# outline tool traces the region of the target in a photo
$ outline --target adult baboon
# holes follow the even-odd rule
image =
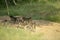
[[[10,16],[12,22],[17,23],[23,22],[23,21],[22,17],[18,16]]]
[[[31,30],[34,30],[36,28],[35,23],[36,22],[33,22],[31,17],[22,17],[23,20],[25,25],[25,30],[27,28]]]
[[[31,21],[31,17],[21,17],[20,20],[22,22],[19,23],[20,27],[21,27],[25,28],[27,24],[28,25],[32,20]]]
[[[9,16],[11,20],[11,21],[15,23],[17,20],[17,18],[13,16]]]
[[[25,22],[28,23],[32,21],[32,18],[30,17],[22,17],[22,19],[24,22],[25,24]]]
[[[17,20],[19,20],[19,24],[22,26],[23,26],[27,25],[30,19],[31,18],[22,17],[18,18],[20,17],[17,17]]]

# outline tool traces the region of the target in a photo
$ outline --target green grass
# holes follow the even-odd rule
[[[23,29],[18,28],[18,29],[11,27],[2,27],[4,26],[0,27],[0,40],[40,40],[42,35],[44,35],[40,33],[36,34],[34,33],[33,35],[31,31],[27,31]],[[17,32],[17,30],[18,30],[18,31]]]
[[[32,17],[32,19],[44,19],[44,20],[50,20],[50,21],[60,22],[59,16],[60,17],[60,7],[59,4],[60,4],[60,1],[58,1],[56,2],[56,0],[54,0],[52,1],[52,0],[48,0],[48,1],[47,0],[45,1],[44,0],[40,0],[40,2],[32,2],[32,3],[18,4],[17,6],[9,6],[9,12],[10,12],[10,15],[20,15],[20,16],[27,16],[28,17],[28,16],[31,16]],[[7,15],[6,7],[5,9],[2,9],[0,10],[0,16],[4,16],[4,15]],[[53,16],[53,18],[50,17]],[[55,18],[58,18],[55,20]],[[57,15],[58,15],[58,16]],[[52,19],[53,19],[53,20]],[[59,20],[59,21],[58,21]]]

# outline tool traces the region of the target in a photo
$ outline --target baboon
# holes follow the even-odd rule
[[[16,22],[17,18],[13,16],[8,16],[12,19],[10,20]]]
[[[28,17],[22,17],[21,19],[21,17],[9,16],[11,19],[11,21],[16,22],[26,22],[24,21],[28,22],[31,21],[31,17],[26,18]]]
[[[22,25],[24,29],[25,28],[27,24],[28,26],[29,22],[33,21],[31,19],[31,17],[26,18],[28,17],[21,17],[20,20],[21,22],[19,24],[22,28]]]
[[[25,30],[26,28],[32,31],[34,31],[35,27],[36,29],[35,22],[33,22],[31,17],[22,17],[23,20],[25,25]]]
[[[19,19],[19,17],[11,16],[8,17],[10,17],[12,22],[15,23],[17,23],[22,20]]]
[[[18,23],[18,27],[20,24],[22,29],[23,26],[23,28],[34,29],[35,26],[32,25],[35,23],[32,23],[32,18],[30,17],[22,17],[10,16],[12,22],[13,20],[14,23]]]
[[[22,19],[24,23],[28,23],[32,21],[32,18],[30,17],[22,17]]]

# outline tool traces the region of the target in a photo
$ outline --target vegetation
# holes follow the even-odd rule
[[[9,13],[9,15],[17,15],[26,16],[30,16],[34,19],[41,19],[53,21],[58,22],[60,22],[60,5],[59,7],[60,1],[58,0],[52,0],[54,1],[50,0],[15,0],[16,5],[17,4],[16,6],[12,0],[10,0],[9,2],[8,0]],[[1,0],[0,3],[0,16],[8,15],[7,12],[5,1],[6,0]],[[57,4],[58,4],[58,5],[57,6]],[[1,7],[1,5],[2,5],[2,6]]]
[[[29,31],[18,28],[19,29],[8,27],[1,27],[0,25],[0,40],[40,40],[41,38],[40,37],[44,34],[40,33],[36,34],[34,32],[34,34]]]
[[[40,19],[52,21],[56,22],[60,22],[60,0],[6,0],[8,5],[9,12],[9,16],[10,15],[18,16],[16,15],[21,16],[28,16],[26,17],[31,16],[32,18],[33,19],[40,20]],[[31,32],[23,30],[24,29],[17,28],[19,29],[7,27],[2,26],[2,28],[0,24],[0,40],[41,40],[41,38],[40,38],[43,34],[38,33],[40,34],[31,34]],[[0,0],[0,16],[3,16],[8,15],[7,8],[5,0]],[[44,40],[43,38],[42,40]],[[18,30],[18,31],[17,32],[17,30]]]

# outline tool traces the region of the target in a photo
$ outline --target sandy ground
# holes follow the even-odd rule
[[[36,28],[36,33],[43,33],[43,36],[41,37],[41,40],[60,40],[60,23],[54,23],[53,21],[52,23],[48,23],[52,25],[44,25],[44,24],[40,25],[41,26]],[[47,24],[45,23],[45,24]]]

